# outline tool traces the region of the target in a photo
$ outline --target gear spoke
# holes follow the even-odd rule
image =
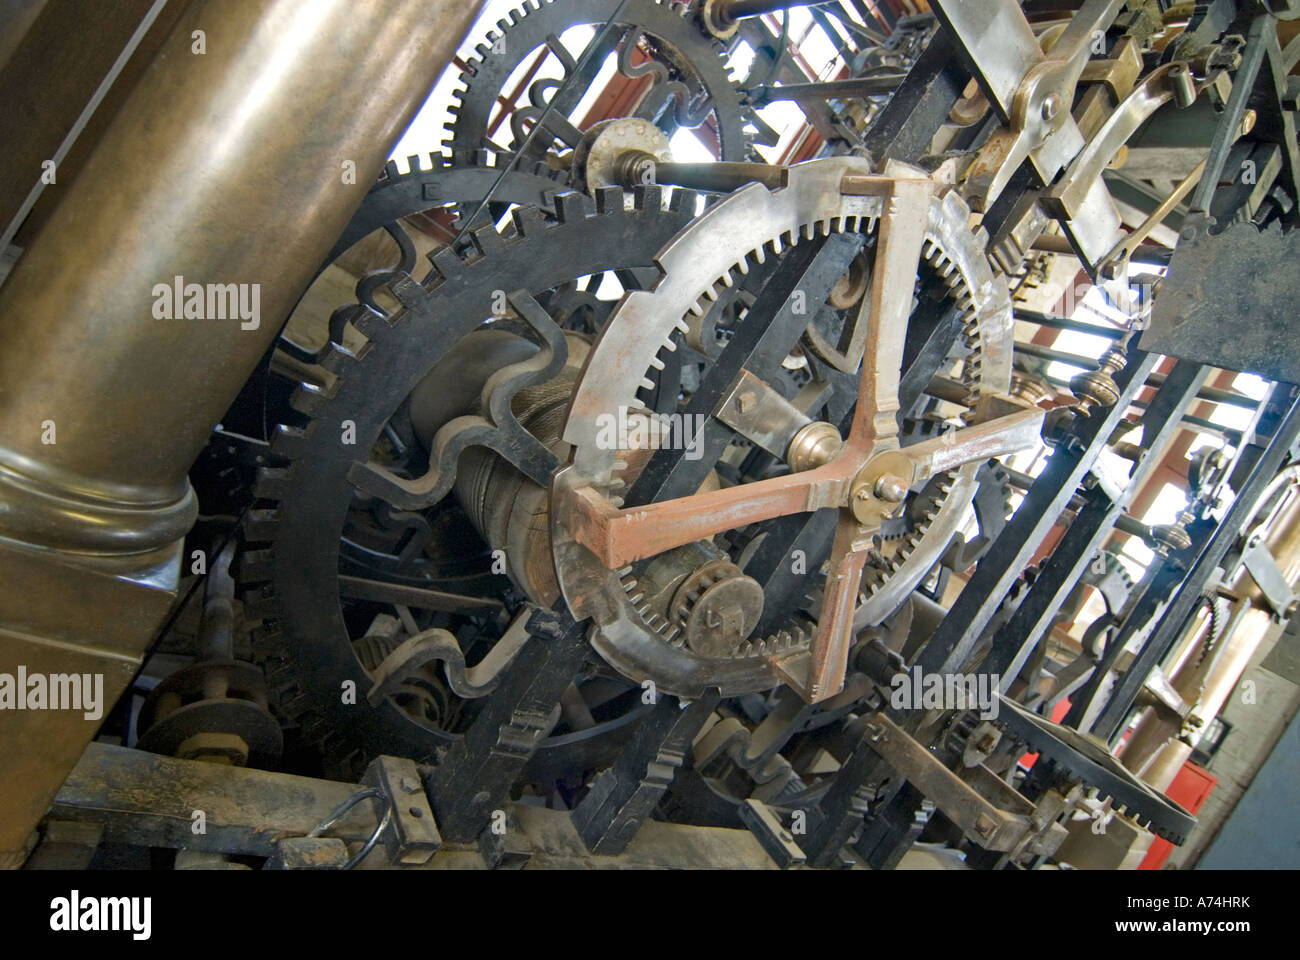
[[[947,355],[930,316],[958,318],[963,350],[962,383],[975,395],[1003,393],[1009,379],[1009,294],[993,278],[960,199],[911,168],[891,167],[881,177],[860,161],[844,158],[785,167],[769,182],[746,185],[705,213],[696,226],[716,250],[684,233],[658,256],[666,278],[654,289],[630,294],[609,320],[574,396],[564,436],[574,447],[573,463],[552,482],[552,539],[562,590],[577,612],[600,621],[592,642],[606,659],[631,678],[653,677],[662,689],[687,697],[716,684],[728,695],[792,680],[806,700],[835,696],[843,682],[845,657],[863,617],[875,623],[937,563],[976,487],[974,474],[991,449],[1017,448],[1034,430],[1038,412],[993,424],[971,423],[958,438],[918,447],[915,464],[898,442],[903,400],[911,408]],[[669,445],[642,459],[602,444],[594,425],[604,412],[639,408],[646,375],[685,340],[708,355],[704,333],[713,323],[726,337],[681,411],[704,416],[702,464]],[[743,623],[740,641],[706,645],[662,598],[665,578],[718,569],[729,557],[742,565],[726,575],[711,608],[720,624]],[[855,312],[844,350],[864,357],[853,379],[803,352],[802,338],[826,299],[826,329],[834,330],[835,310]],[[813,415],[832,403],[841,423],[808,420],[772,378],[784,368],[834,380],[802,388]],[[958,467],[936,494],[912,494],[934,468]],[[821,558],[832,557],[820,601],[804,592],[822,575]],[[908,381],[903,395],[903,364],[932,368]],[[805,311],[790,310],[795,293],[806,292]],[[840,258],[809,284],[814,260],[826,265]],[[731,327],[724,302],[744,311]],[[873,469],[897,459],[898,476]],[[913,520],[907,510],[924,496],[926,506]],[[916,342],[909,338],[912,314],[919,314]],[[863,284],[860,266],[869,263],[874,278]],[[999,419],[989,400],[983,418]],[[793,429],[789,450],[774,456]],[[751,396],[742,411],[737,391]],[[809,665],[817,657],[811,693]],[[870,242],[874,256],[859,259]],[[704,484],[716,474],[723,486]]]

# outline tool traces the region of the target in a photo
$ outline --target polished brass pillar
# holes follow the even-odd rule
[[[175,594],[180,543],[197,509],[186,476],[197,454],[325,256],[482,7],[482,0],[204,0],[190,4],[74,183],[47,188],[64,191],[59,205],[0,290],[0,672],[102,672],[108,709],[125,686]],[[74,711],[0,711],[0,864],[20,862],[23,843],[99,724]],[[195,317],[161,294],[178,280],[219,291]],[[236,291],[257,315],[232,315],[220,302]]]

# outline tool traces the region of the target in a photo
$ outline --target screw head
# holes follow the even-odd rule
[[[905,498],[908,491],[908,485],[903,479],[891,474],[886,474],[878,478],[875,485],[875,494],[878,498],[887,502],[896,503],[900,502]]]
[[[1058,112],[1060,104],[1060,97],[1056,94],[1050,94],[1043,102],[1041,106],[1041,115],[1043,120],[1050,122],[1055,118]]]

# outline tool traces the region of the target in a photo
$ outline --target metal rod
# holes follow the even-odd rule
[[[1211,433],[1223,437],[1231,444],[1235,446],[1239,445],[1243,436],[1242,432],[1216,424],[1206,419],[1188,415],[1184,415],[1180,420],[1181,424],[1199,431]],[[1044,380],[1053,385],[1064,388],[1068,391],[1068,381],[1041,373]],[[1129,405],[1134,408],[1141,410],[1146,409],[1147,405],[1144,401],[1134,400]]]
[[[716,6],[716,15],[720,21],[730,23],[743,18],[753,17],[797,7],[817,6],[826,4],[832,0],[815,0],[815,2],[794,0],[720,0]]]
[[[1151,243],[1140,243],[1131,253],[1129,259],[1137,263],[1161,266],[1167,266],[1173,253],[1173,248]],[[1032,250],[1076,256],[1077,252],[1065,237],[1050,235],[1043,235],[1036,239],[1031,246]]]
[[[1097,364],[1095,360],[1035,344],[1016,342],[1015,352],[1053,362],[1058,362],[1086,370],[1096,369]],[[1255,410],[1258,405],[1257,401],[1245,395],[1219,388],[1204,386],[1197,393],[1198,398],[1205,401],[1223,404],[1249,410]],[[1164,374],[1154,373],[1146,381],[1148,385],[1159,387],[1164,381]]]
[[[1055,329],[1068,330],[1086,333],[1090,335],[1116,340],[1122,339],[1128,331],[1116,328],[1103,327],[1064,317],[1050,315],[1019,308],[1014,310],[1015,319]]]
[[[730,192],[752,182],[761,183],[769,189],[776,189],[786,184],[787,170],[784,166],[752,163],[722,162],[710,163],[682,163],[667,162],[655,164],[655,182],[711,192]]]
[[[801,83],[759,87],[752,95],[756,102],[765,103],[788,100],[799,101],[859,98],[895,92],[905,78],[907,74],[880,74],[865,77],[814,83]]]
[[[1125,533],[1145,539],[1150,536],[1150,528],[1132,515],[1122,512],[1116,519],[1115,528]],[[1003,470],[1007,473],[1010,485],[1022,491],[1028,491],[1034,482],[1036,478],[1022,472],[1013,470],[1004,466]],[[1077,494],[1070,499],[1067,505],[1068,509],[1077,511],[1083,508],[1086,502],[1082,496]]]

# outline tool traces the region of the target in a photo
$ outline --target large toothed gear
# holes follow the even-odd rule
[[[715,116],[722,161],[749,160],[750,144],[745,125],[753,120],[727,70],[721,45],[704,33],[689,13],[689,5],[654,0],[627,0],[615,25],[615,39],[631,30],[624,43],[644,36],[652,45],[652,62],[634,67],[621,63],[625,73],[638,77],[654,74],[659,85],[678,102],[665,113],[675,126],[696,126],[710,111]],[[495,140],[512,152],[523,143],[508,119],[493,138],[488,135],[489,124],[511,74],[551,40],[577,25],[603,26],[619,6],[603,0],[530,0],[496,25],[476,48],[459,80],[466,86],[455,94],[447,144],[453,163],[465,164]],[[551,137],[537,136],[526,160],[542,160],[552,143]],[[561,113],[567,116],[584,94],[588,85],[575,82]],[[535,91],[539,100],[549,101],[556,89],[549,81]],[[519,115],[535,120],[542,107],[521,103]],[[560,58],[577,59],[566,51]],[[566,77],[574,66],[566,62]]]
[[[1096,790],[1100,799],[1110,799],[1117,813],[1132,817],[1141,825],[1174,845],[1181,845],[1195,825],[1196,818],[1174,801],[1159,793],[1124,767],[1102,742],[1071,728],[1053,723],[1003,696],[994,723],[1029,750],[1039,754],[1038,763],[1052,761],[1058,774],[1069,782],[1080,783]]]
[[[845,175],[872,173],[866,161],[855,158],[830,158],[790,167],[786,186],[773,190],[758,184],[746,186],[710,209],[656,258],[666,275],[656,289],[628,296],[611,319],[574,394],[563,438],[574,447],[572,463],[555,481],[553,498],[579,486],[596,491],[615,507],[634,507],[624,501],[634,484],[624,453],[597,442],[598,415],[609,411],[642,409],[639,397],[688,331],[692,319],[706,315],[719,296],[755,267],[797,245],[840,234],[873,237],[882,210],[879,197],[841,196],[840,184]],[[597,620],[592,643],[615,668],[636,681],[651,679],[668,692],[692,698],[711,686],[731,695],[771,688],[776,682],[769,661],[809,645],[809,622],[794,620],[744,642],[731,658],[705,657],[668,638],[672,626],[636,600],[637,576],[633,566],[610,571],[559,522],[553,507],[553,543],[563,593],[577,614]],[[1010,381],[1012,333],[1011,303],[1005,283],[995,279],[984,255],[984,240],[969,230],[969,210],[951,190],[936,198],[928,211],[922,269],[932,269],[947,282],[963,315],[965,345],[971,350],[962,375],[975,394],[1004,393]],[[939,559],[976,488],[977,463],[957,469],[946,499],[934,508],[926,530],[907,542],[907,552],[888,557],[886,575],[864,581],[865,622],[879,622],[901,602]]]
[[[402,274],[385,288],[390,295],[346,311],[347,322],[366,343],[354,352],[332,343],[321,361],[329,386],[302,385],[292,400],[301,420],[279,427],[271,448],[282,463],[263,471],[256,491],[260,502],[245,525],[251,548],[241,557],[241,579],[253,587],[245,601],[267,625],[259,641],[269,680],[285,720],[299,725],[339,775],[353,768],[353,762],[384,753],[428,759],[454,736],[411,717],[389,698],[372,707],[361,695],[353,706],[340,703],[340,684],[350,680],[362,694],[373,685],[357,635],[369,625],[348,620],[340,574],[389,579],[411,586],[500,598],[503,578],[456,569],[453,577],[419,551],[379,551],[350,539],[349,518],[359,491],[352,478],[356,471],[368,472],[368,459],[418,386],[457,343],[489,326],[496,294],[508,275],[510,288],[541,295],[576,280],[614,270],[655,275],[654,254],[695,215],[696,194],[651,187],[638,189],[630,209],[621,189],[602,190],[595,200],[573,193],[557,195],[553,215],[534,207],[518,208],[504,231],[489,227],[471,231],[472,250],[460,256],[443,247],[432,256],[433,270],[421,284]],[[393,518],[436,539],[421,511],[398,510]],[[453,547],[474,537],[454,527],[445,533]],[[339,438],[354,431],[355,444],[343,445]]]
[[[487,166],[487,152],[481,151],[466,164],[454,164],[441,153],[407,157],[408,172],[402,173],[395,162],[389,160],[384,171],[369,191],[325,262],[331,262],[368,234],[402,218],[440,206],[453,205],[457,219],[473,213],[478,204],[492,191],[493,204],[550,207],[556,194],[565,191],[564,175],[541,164],[504,171]]]

